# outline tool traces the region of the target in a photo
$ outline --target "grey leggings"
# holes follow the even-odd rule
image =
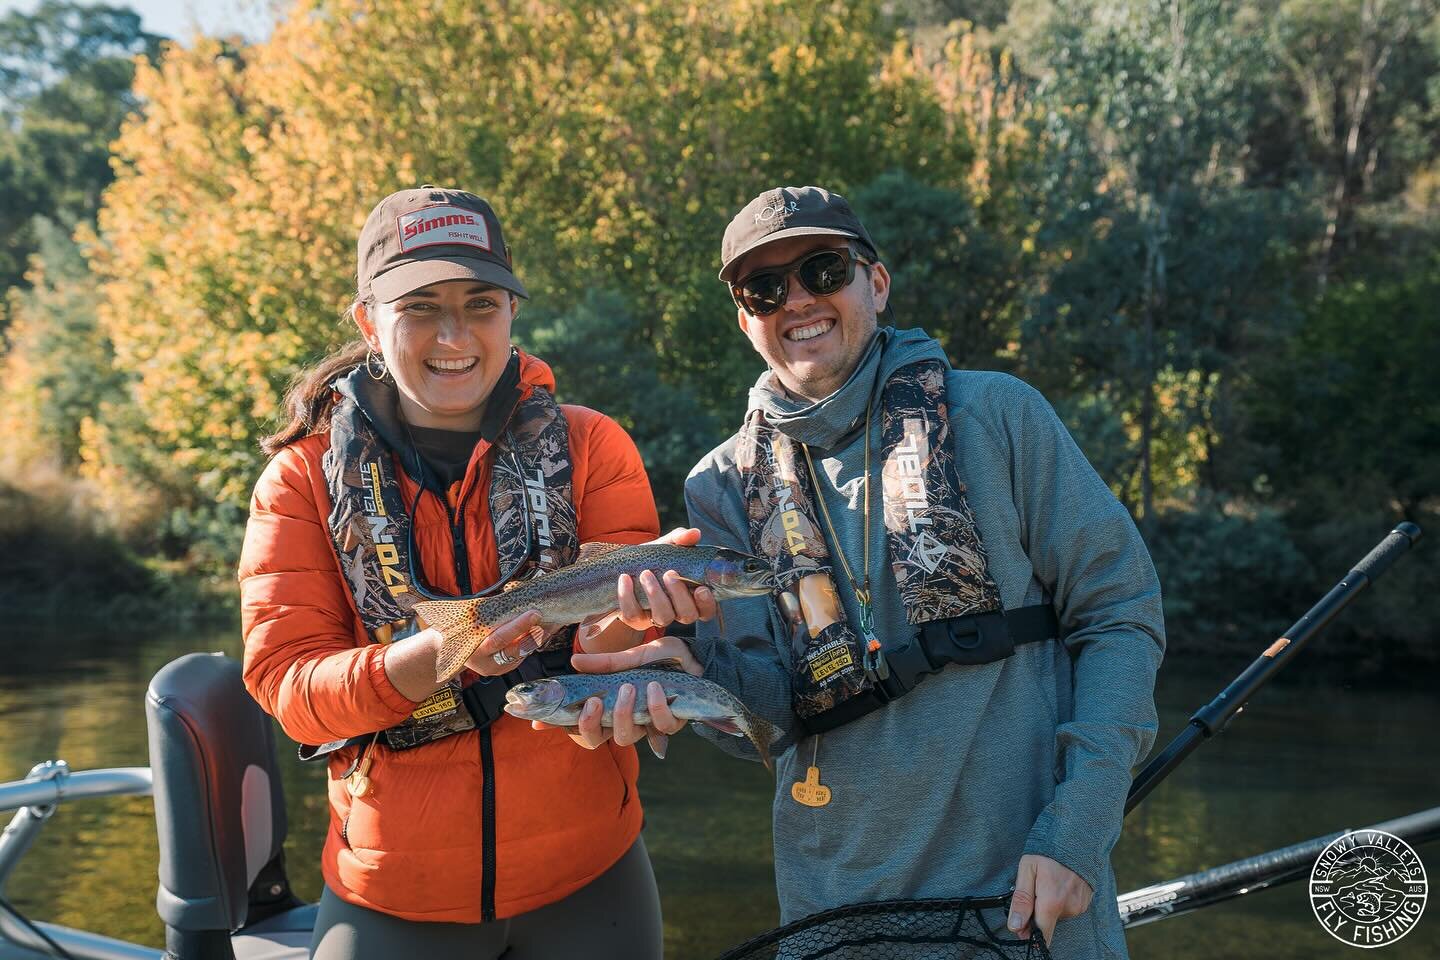
[[[315,960],[377,960],[401,957],[429,957],[459,960],[557,960],[584,956],[585,960],[659,960],[662,956],[662,929],[659,899],[651,865],[642,839],[638,839],[616,864],[595,880],[562,900],[505,920],[474,924],[412,921],[347,903],[325,888],[322,895],[311,950]]]

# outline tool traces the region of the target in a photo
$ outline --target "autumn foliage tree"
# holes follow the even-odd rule
[[[353,294],[354,239],[371,205],[391,190],[427,182],[462,185],[495,201],[520,272],[535,296],[516,323],[516,340],[552,343],[601,303],[626,312],[627,324],[592,323],[656,383],[730,422],[738,415],[737,390],[759,372],[716,275],[718,239],[731,213],[765,185],[814,181],[848,193],[895,169],[979,204],[1004,193],[1003,170],[1017,143],[1000,135],[995,99],[976,88],[998,82],[973,55],[963,62],[956,51],[932,64],[888,26],[878,2],[818,5],[796,0],[731,0],[710,4],[598,5],[571,0],[485,3],[309,2],[298,4],[265,42],[239,50],[208,40],[139,69],[135,89],[145,107],[114,145],[120,171],[102,210],[95,266],[104,279],[101,316],[130,384],[128,420],[96,427],[85,456],[109,490],[151,489],[188,533],[214,542],[217,558],[232,553],[260,459],[255,439],[272,429],[283,387],[298,370],[353,334],[339,318]],[[688,449],[675,450],[673,425],[645,433],[654,397],[637,393],[605,403],[646,444],[663,442],[668,458],[692,461],[718,438],[713,427],[687,433]],[[567,371],[562,397],[583,402],[592,389],[583,370]]]
[[[84,553],[83,529],[114,533],[154,568],[232,570],[260,452],[292,376],[355,334],[342,315],[353,294],[354,241],[372,204],[392,190],[429,183],[464,186],[490,198],[532,297],[513,336],[553,364],[563,399],[600,408],[620,421],[639,442],[666,522],[679,522],[681,485],[691,465],[737,423],[758,362],[717,279],[718,241],[729,216],[766,187],[817,182],[845,193],[862,214],[895,281],[890,303],[897,325],[924,327],[955,364],[1015,371],[1046,392],[1097,469],[1143,523],[1177,634],[1239,637],[1323,585],[1321,558],[1349,556],[1399,516],[1431,522],[1440,493],[1417,445],[1436,430],[1435,404],[1427,404],[1440,184],[1437,0],[720,0],[606,5],[595,0],[294,0],[266,41],[243,46],[200,37],[157,58],[118,59],[118,52],[156,53],[136,19],[116,9],[49,0],[32,15],[0,21],[0,35],[50,23],[63,43],[0,43],[0,72],[35,106],[56,62],[88,84],[60,84],[41,109],[9,109],[11,128],[37,135],[0,143],[0,181],[42,166],[63,204],[24,188],[0,191],[0,287],[28,253],[27,278],[2,298],[12,319],[0,344],[0,495],[57,505]],[[1418,589],[1404,625],[1375,625],[1409,657],[1437,600]],[[1351,406],[1401,418],[1383,443]],[[30,216],[35,202],[60,215],[47,228]],[[29,543],[32,531],[0,530],[0,543]]]

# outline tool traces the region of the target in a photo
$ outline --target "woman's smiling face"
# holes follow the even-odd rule
[[[470,280],[438,282],[412,291],[392,302],[371,304],[373,313],[361,304],[354,317],[370,347],[382,356],[399,389],[401,412],[407,422],[415,426],[456,430],[478,429],[486,402],[509,360],[514,301],[509,291]]]

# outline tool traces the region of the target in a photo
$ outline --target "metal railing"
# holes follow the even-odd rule
[[[72,772],[63,760],[38,763],[25,779],[0,784],[0,812],[17,811],[0,835],[0,960],[28,960],[32,958],[71,957],[77,960],[162,960],[164,954],[161,950],[51,923],[26,921],[11,909],[5,894],[6,882],[59,804],[80,799],[125,796],[149,796],[152,792],[153,780],[149,767],[117,767]]]

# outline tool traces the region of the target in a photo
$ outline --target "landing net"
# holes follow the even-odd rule
[[[1038,932],[1024,940],[1018,939],[1003,926],[1008,913],[1008,897],[899,900],[850,905],[815,914],[765,933],[723,954],[718,960],[949,960],[1047,960],[1051,957]]]

